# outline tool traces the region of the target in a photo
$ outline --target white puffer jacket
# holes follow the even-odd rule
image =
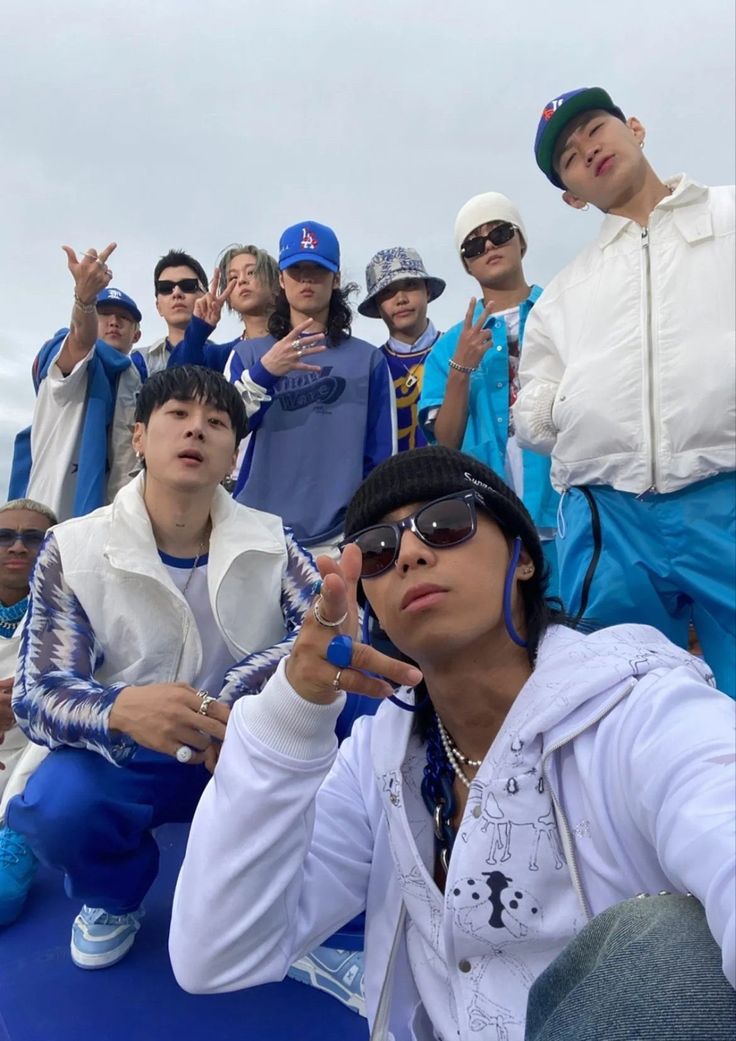
[[[734,241],[734,187],[707,188],[680,175],[667,182],[673,192],[656,206],[645,229],[627,218],[607,215],[597,240],[550,282],[528,318],[520,367],[521,390],[513,412],[520,444],[552,457],[551,481],[558,490],[584,484],[604,484],[626,492],[674,491],[736,466],[736,363]]]

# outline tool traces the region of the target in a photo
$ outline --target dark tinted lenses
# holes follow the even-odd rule
[[[399,534],[394,527],[387,525],[381,525],[370,529],[357,537],[355,541],[362,553],[362,560],[361,577],[373,577],[390,567],[397,553]]]
[[[486,235],[473,237],[469,239],[463,244],[461,249],[462,255],[466,258],[472,259],[480,256],[485,252],[486,242],[490,241],[495,246],[500,246],[506,243],[512,239],[515,233],[515,226],[509,223],[502,223],[491,229]]]
[[[415,523],[418,534],[430,546],[440,548],[454,545],[467,539],[473,532],[473,515],[471,505],[462,499],[443,499],[429,504],[415,515]]]
[[[176,281],[168,280],[159,280],[156,284],[156,290],[158,294],[164,295],[168,295],[172,294],[175,288],[179,287],[183,293],[194,293],[198,291],[200,287],[197,278],[187,278]]]
[[[375,577],[388,569],[397,558],[400,539],[407,528],[414,531],[423,542],[435,548],[445,548],[460,544],[472,536],[475,530],[475,512],[473,500],[467,498],[451,497],[434,501],[421,508],[414,514],[394,524],[378,525],[359,534],[354,540],[360,549],[362,556],[361,578]]]

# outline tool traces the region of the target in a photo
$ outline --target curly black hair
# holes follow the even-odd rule
[[[349,302],[349,297],[360,289],[356,283],[349,283],[345,286],[334,289],[330,299],[326,331],[329,342],[328,346],[336,346],[351,336],[353,315]],[[284,338],[292,329],[290,307],[285,293],[282,288],[276,297],[275,308],[268,322],[269,333],[278,341]]]

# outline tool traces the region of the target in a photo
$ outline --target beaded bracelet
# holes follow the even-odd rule
[[[450,367],[460,372],[465,374],[469,374],[478,370],[478,366],[470,367],[461,365],[457,363],[452,359],[450,359],[449,362]]]
[[[94,302],[87,304],[80,299],[75,292],[74,295],[74,303],[76,307],[86,314],[90,314],[96,311],[96,302]]]

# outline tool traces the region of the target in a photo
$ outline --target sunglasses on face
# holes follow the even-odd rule
[[[384,522],[359,531],[341,544],[340,549],[351,543],[357,544],[362,554],[361,579],[376,577],[388,570],[398,557],[403,531],[409,530],[428,546],[437,549],[457,546],[470,539],[477,530],[476,502],[484,504],[477,492],[470,490],[442,497],[424,505],[408,517],[396,522]]]
[[[484,235],[475,236],[467,239],[461,246],[461,255],[467,259],[474,259],[485,253],[486,243],[489,242],[498,247],[507,243],[513,238],[517,230],[515,226],[507,221],[494,227]]]
[[[185,278],[177,281],[171,280],[159,280],[156,284],[156,293],[162,295],[171,295],[177,287],[184,293],[195,293],[201,290],[200,284],[197,278]]]
[[[27,548],[31,550],[38,549],[44,540],[46,533],[47,532],[35,529],[17,530],[4,528],[6,529],[0,529],[0,548],[9,548],[19,541]]]

